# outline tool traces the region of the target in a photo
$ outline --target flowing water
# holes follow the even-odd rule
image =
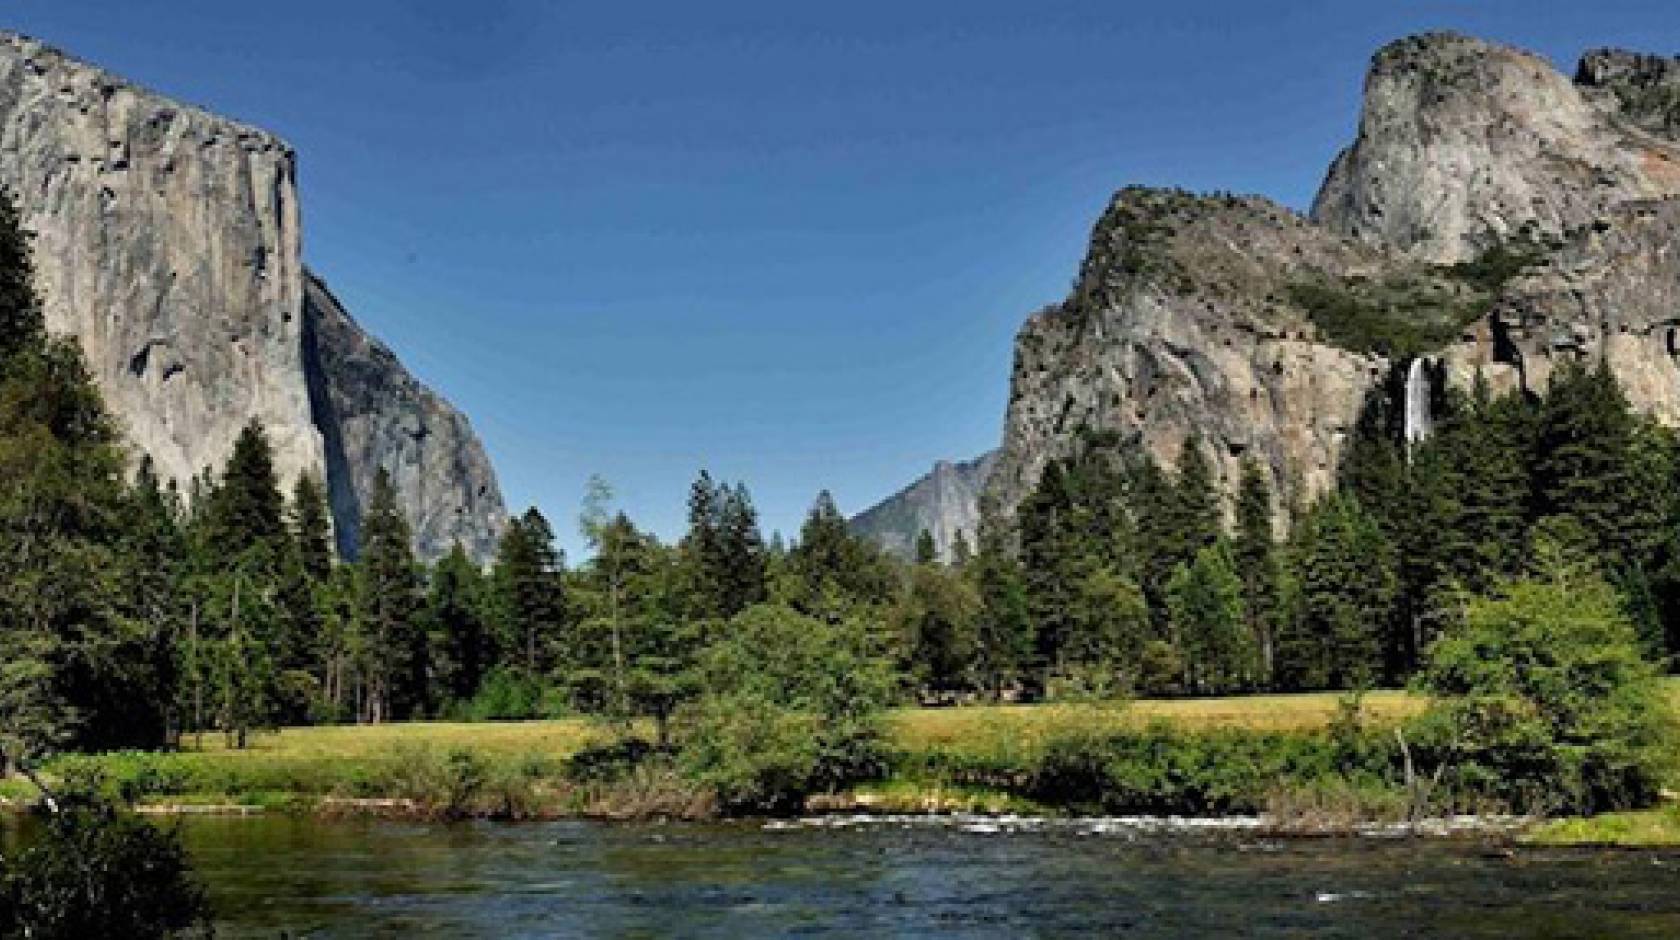
[[[1411,360],[1408,370],[1404,393],[1404,421],[1403,436],[1408,445],[1418,443],[1428,438],[1432,430],[1433,422],[1431,403],[1432,388],[1425,361],[1421,356]]]
[[[1090,936],[1163,937],[1680,937],[1680,853],[1496,849],[1474,841],[1365,839],[1275,841],[1245,830],[1157,830],[1121,823],[878,822],[845,826],[549,823],[433,825],[264,818],[183,820],[183,833],[218,907],[224,937],[382,937],[425,938],[915,936],[1032,937]]]

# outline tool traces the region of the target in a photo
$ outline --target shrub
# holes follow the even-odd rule
[[[480,754],[465,748],[453,748],[443,752],[427,747],[402,747],[394,750],[391,760],[372,782],[377,793],[414,801],[429,814],[443,819],[458,819],[472,814],[477,807],[477,799],[490,781],[490,766]]]
[[[858,624],[833,625],[778,605],[759,605],[734,617],[724,638],[702,653],[700,668],[702,696],[685,710],[678,724],[679,766],[694,780],[714,788],[725,811],[790,811],[812,793],[833,791],[855,781],[878,778],[885,772],[887,760],[881,716],[891,696],[892,682],[886,663],[865,649],[865,630]]]
[[[449,717],[461,720],[476,721],[549,719],[563,717],[567,712],[565,696],[553,683],[520,670],[498,668],[489,673],[472,699],[464,702],[455,702],[448,710]]]
[[[1637,636],[1615,591],[1598,577],[1557,575],[1549,580],[1518,581],[1496,596],[1471,600],[1462,622],[1433,645],[1420,683],[1437,701],[1412,730],[1450,788],[1465,798],[1490,798],[1515,811],[1588,813],[1645,805],[1653,801],[1672,764],[1672,730],[1655,668],[1640,657]]]
[[[13,857],[0,857],[0,937],[20,936],[45,940],[78,940],[96,937],[161,938],[210,933],[209,907],[204,893],[193,877],[188,859],[176,833],[164,831],[93,796],[68,799],[66,807],[46,820],[38,843]]]

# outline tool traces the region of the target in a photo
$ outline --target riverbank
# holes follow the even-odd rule
[[[885,777],[806,801],[811,813],[1019,815],[1037,817],[1092,817],[1118,815],[1265,816],[1270,832],[1320,835],[1402,824],[1420,812],[1392,774],[1391,729],[1424,709],[1424,699],[1402,691],[1378,691],[1361,700],[1359,744],[1333,740],[1330,730],[1344,699],[1335,693],[1129,702],[1123,705],[1010,705],[895,710],[885,722],[891,765]],[[219,735],[187,740],[180,751],[60,757],[43,769],[58,778],[96,772],[115,793],[147,812],[184,814],[299,813],[331,817],[559,819],[710,818],[718,813],[713,798],[684,778],[669,760],[626,760],[612,745],[627,729],[582,719],[513,723],[432,723],[296,728],[255,735],[245,749],[230,748]],[[1680,815],[1655,811],[1529,826],[1522,837],[1543,844],[1680,845]],[[21,807],[33,796],[26,783],[0,780],[0,796]],[[1433,816],[1476,815],[1477,807],[1433,807]]]

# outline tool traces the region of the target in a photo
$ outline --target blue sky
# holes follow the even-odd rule
[[[539,504],[576,555],[573,519],[588,475],[605,475],[632,516],[666,537],[680,533],[687,486],[699,468],[749,483],[768,529],[794,530],[818,488],[830,488],[848,513],[868,507],[944,458],[968,458],[999,441],[1014,332],[1027,314],[1067,291],[1095,216],[1115,188],[1134,182],[1263,193],[1302,209],[1355,124],[1362,71],[1376,46],[1410,32],[1447,27],[1535,49],[1570,70],[1582,49],[1603,44],[1680,53],[1680,22],[1670,2],[1298,3],[851,2],[842,4],[315,0],[257,3],[222,0],[10,0],[0,21],[169,94],[277,131],[299,150],[307,260],[415,372],[467,412],[487,444],[511,508]]]

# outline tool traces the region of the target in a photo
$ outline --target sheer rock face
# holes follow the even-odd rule
[[[1282,499],[1319,492],[1332,481],[1343,438],[1352,429],[1365,393],[1385,375],[1386,362],[1325,343],[1289,297],[1288,285],[1305,276],[1375,276],[1409,264],[1363,243],[1327,232],[1281,206],[1257,197],[1201,196],[1137,188],[1121,191],[1097,225],[1077,288],[1068,300],[1032,316],[1017,339],[1003,450],[988,491],[1007,514],[1032,490],[1048,461],[1069,457],[1087,432],[1105,433],[1145,450],[1164,466],[1174,466],[1188,437],[1199,434],[1227,493],[1235,490],[1244,457],[1257,459]]]
[[[928,473],[901,491],[853,518],[850,524],[854,533],[871,539],[891,553],[903,558],[913,558],[919,533],[926,531],[932,536],[940,560],[951,561],[953,548],[959,533],[971,548],[976,545],[982,492],[997,460],[998,451],[994,450],[970,461],[960,462],[941,461]]]
[[[420,548],[434,554],[451,535],[480,550],[499,529],[502,510],[494,479],[464,420],[416,384],[389,353],[359,331],[336,304],[320,315],[320,336],[339,347],[313,347],[309,336],[294,153],[272,134],[161,97],[25,37],[0,31],[0,182],[15,192],[25,225],[33,232],[37,278],[50,329],[78,337],[103,394],[136,451],[149,455],[161,476],[185,488],[196,474],[223,464],[239,431],[252,417],[262,420],[273,440],[277,470],[286,482],[307,471],[321,474],[335,494],[365,493],[376,466],[388,466],[399,484],[415,486],[404,494]],[[320,360],[335,413],[319,416],[310,392],[313,360]],[[342,533],[354,531],[353,499],[335,498],[335,522]],[[335,423],[350,427],[336,465],[326,445]],[[449,429],[405,444],[391,428]],[[358,390],[389,392],[388,401]]]
[[[1628,54],[1595,53],[1582,63],[1579,84],[1559,73],[1545,59],[1524,51],[1451,34],[1428,34],[1395,42],[1376,53],[1367,80],[1356,142],[1335,159],[1312,208],[1312,218],[1334,230],[1376,243],[1392,244],[1419,258],[1440,262],[1466,261],[1501,240],[1527,233],[1542,239],[1561,237],[1592,223],[1609,208],[1624,201],[1680,193],[1680,145],[1651,131],[1670,126],[1671,113],[1653,104],[1672,92],[1673,72]]]
[[[110,407],[123,424],[129,440],[151,455],[161,475],[185,486],[203,467],[224,461],[239,430],[252,417],[261,418],[273,436],[277,468],[288,478],[321,465],[322,448],[303,381],[302,269],[293,152],[270,134],[165,100],[23,37],[0,33],[0,180],[16,194],[25,226],[33,232],[37,282],[51,330],[77,336]]]
[[[1098,224],[1073,297],[1031,317],[1019,335],[1001,457],[988,492],[1009,513],[1034,486],[1048,461],[1068,455],[1089,431],[1112,432],[1170,465],[1186,436],[1200,434],[1229,494],[1236,486],[1242,455],[1256,455],[1283,500],[1307,501],[1331,484],[1342,446],[1366,395],[1394,365],[1332,345],[1292,304],[1288,286],[1306,276],[1374,283],[1399,277],[1422,285],[1495,246],[1520,241],[1540,252],[1540,262],[1505,283],[1497,295],[1438,294],[1473,322],[1436,351],[1449,381],[1467,387],[1479,371],[1499,390],[1542,390],[1558,360],[1604,355],[1636,406],[1670,424],[1680,424],[1680,200],[1666,197],[1680,192],[1679,61],[1619,52],[1588,53],[1572,81],[1532,54],[1455,35],[1431,34],[1393,43],[1374,56],[1356,142],[1334,160],[1308,221],[1263,200],[1197,197],[1146,190],[1124,190]]]
[[[491,558],[506,517],[495,475],[485,452],[465,416],[411,375],[386,346],[361,329],[318,277],[309,272],[305,284],[306,362],[315,417],[324,441],[328,484],[341,550],[354,546],[364,496],[370,493],[381,468],[390,475],[413,531],[416,548],[423,557],[441,557],[458,541],[473,558]]]

